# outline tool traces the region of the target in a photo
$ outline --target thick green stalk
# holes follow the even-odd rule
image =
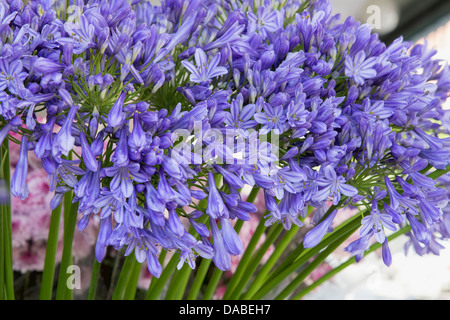
[[[280,300],[284,299],[300,285],[309,274],[313,271],[331,254],[348,238],[346,237],[341,237],[340,239],[333,242],[325,249],[310,263],[306,266],[304,270],[299,273],[296,278],[291,281],[286,288],[281,291],[275,298],[275,300]],[[347,234],[350,236],[350,233]]]
[[[278,273],[274,271],[274,276],[270,278],[258,292],[250,298],[258,300],[262,298],[278,285],[286,278],[291,274],[297,270],[305,263],[311,258],[318,254],[321,250],[325,248],[331,244],[344,238],[344,240],[354,232],[360,225],[360,219],[355,219],[352,223],[346,224],[346,227],[336,231],[331,235],[334,235],[323,239],[318,245],[312,248],[305,249],[300,257],[283,270]]]
[[[296,300],[300,299],[320,285],[346,268],[356,262],[355,257],[352,257],[337,267],[331,270],[324,275],[313,283],[302,290],[295,295],[292,299]],[[387,237],[389,242],[391,241],[401,235],[402,235],[411,230],[411,228],[409,225],[397,231],[391,235]],[[364,254],[365,256],[380,248],[381,244],[377,242],[371,246]]]
[[[15,296],[14,291],[14,275],[13,271],[12,250],[12,234],[11,215],[10,206],[7,206],[6,211],[7,212],[5,222],[5,239],[6,237],[5,244],[5,275],[6,295],[7,300],[14,300]]]
[[[151,285],[148,291],[146,296],[146,300],[157,300],[160,296],[160,295],[164,288],[168,280],[173,273],[178,263],[179,259],[179,253],[175,253],[172,257],[167,265],[162,272],[159,279],[157,280],[153,286]]]
[[[4,246],[5,248],[4,237],[0,236],[0,300],[5,300],[6,295],[5,278],[5,253]],[[3,234],[4,226],[5,222],[4,221],[5,213],[4,206],[0,206],[0,229]]]
[[[206,275],[211,264],[211,259],[202,259],[202,260],[195,276],[194,281],[191,287],[188,295],[187,300],[196,300]]]
[[[244,201],[251,203],[253,203],[255,200],[260,190],[260,187],[254,187],[249,194],[246,200]]]
[[[254,250],[255,249],[260,238],[264,232],[266,228],[264,224],[265,223],[264,219],[261,219],[242,257],[236,270],[227,286],[226,292],[224,296],[224,300],[230,299],[232,293],[235,289],[241,280],[247,265],[249,263]]]
[[[136,295],[137,287],[141,270],[142,270],[142,263],[140,263],[136,262],[132,271],[129,280],[129,282],[126,289],[124,297],[125,300],[134,300]]]
[[[49,231],[47,240],[46,253],[40,293],[40,300],[51,300],[53,291],[55,269],[56,251],[57,251],[59,231],[60,222],[62,207],[62,202],[58,207],[53,210],[51,216]]]
[[[64,197],[64,223],[63,252],[60,267],[57,287],[56,298],[58,300],[62,300],[70,298],[72,290],[68,288],[67,284],[68,276],[67,271],[73,260],[73,255],[72,257],[73,249],[73,240],[77,218],[78,203],[72,203],[73,192],[67,192]]]
[[[277,224],[274,228],[272,232],[268,235],[261,247],[260,247],[256,253],[252,258],[250,262],[246,267],[242,277],[235,289],[230,295],[230,299],[238,299],[242,291],[256,270],[260,263],[263,257],[266,253],[269,248],[275,241],[283,230],[283,224]]]
[[[160,266],[164,266],[164,263],[167,252],[166,250],[162,250],[159,256],[159,263],[162,265]],[[148,291],[149,292],[153,289],[159,279],[155,277],[152,277],[150,281],[150,283]]]
[[[168,291],[166,295],[166,300],[178,300],[182,299],[189,279],[189,276],[192,270],[189,265],[185,263],[182,268],[175,273],[172,278],[172,280]]]
[[[214,268],[213,274],[209,280],[208,284],[203,297],[203,300],[211,300],[215,291],[216,291],[217,286],[223,273],[224,272],[217,268]]]
[[[114,300],[123,300],[124,298],[126,289],[131,276],[131,274],[137,261],[133,253],[131,253],[131,254],[127,256],[121,270],[112,298]]]
[[[101,263],[100,264],[94,256],[94,262],[92,270],[91,278],[90,283],[88,295],[88,300],[95,300],[97,287],[99,278]]]
[[[428,177],[433,179],[434,180],[435,180],[441,176],[449,172],[450,170],[450,165],[449,165],[445,168],[447,169],[438,169],[434,171],[429,174],[428,173]]]
[[[0,179],[4,180],[4,190],[5,194],[1,196],[4,198],[5,203],[0,205],[1,208],[0,213],[2,216],[0,226],[1,235],[0,236],[0,250],[1,260],[0,274],[1,278],[0,283],[0,299],[7,299],[14,300],[14,292],[12,260],[12,237],[11,214],[10,180],[11,180],[10,170],[9,147],[9,139],[6,139],[1,146],[0,155],[1,166]]]
[[[268,278],[269,281],[273,279],[274,277],[278,275],[287,268],[292,265],[293,262],[302,257],[303,252],[308,249],[304,249],[303,243],[300,243],[288,256],[287,258],[283,260],[282,264],[276,268],[273,272],[271,272]],[[357,214],[340,225],[331,233],[325,234],[323,241],[329,241],[333,237],[337,237],[348,228],[349,225],[355,226],[355,224],[359,223],[361,218],[361,214]],[[323,242],[318,245],[322,249]],[[363,211],[362,214],[366,214],[366,211]]]
[[[278,244],[277,244],[275,249],[268,260],[266,261],[254,280],[252,282],[249,288],[241,298],[243,300],[249,299],[252,295],[256,293],[258,289],[262,286],[265,281],[268,274],[275,264],[279,261],[280,257],[285,251],[286,247],[289,245],[296,234],[300,228],[298,226],[294,225],[282,238]]]

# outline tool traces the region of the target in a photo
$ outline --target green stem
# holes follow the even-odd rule
[[[260,187],[254,187],[250,193],[249,194],[246,200],[246,202],[253,203],[257,196],[260,190]]]
[[[162,272],[159,279],[157,280],[153,286],[150,286],[146,296],[146,300],[157,300],[163,290],[166,283],[170,277],[173,273],[178,263],[179,258],[179,254],[175,253],[172,257],[167,265]]]
[[[67,269],[71,264],[73,260],[72,252],[73,246],[73,240],[77,218],[78,203],[72,203],[72,196],[73,192],[67,192],[64,197],[64,223],[63,252],[60,267],[57,287],[56,298],[58,300],[63,300],[71,297],[72,290],[68,288],[67,284],[68,276]]]
[[[360,225],[360,220],[361,218],[358,214],[359,219],[351,219],[352,223],[347,223],[344,228],[341,228],[332,233],[333,236],[326,237],[316,246],[312,248],[304,249],[302,254],[287,267],[281,271],[277,270],[273,272],[273,277],[269,277],[269,279],[264,285],[251,299],[255,299],[258,300],[262,298],[278,285],[293,272],[299,269],[305,263],[311,258],[317,254],[323,249],[331,244],[344,238],[344,240],[354,232]]]
[[[295,295],[292,299],[296,300],[300,299],[320,285],[346,268],[356,262],[355,257],[352,257],[337,267],[331,270],[313,283],[302,290]],[[411,230],[411,226],[406,226],[393,234],[387,237],[389,242],[391,241],[401,235],[402,235]],[[380,248],[382,244],[377,242],[370,247],[364,254],[365,256]]]
[[[160,266],[164,266],[164,263],[167,252],[166,250],[162,250],[159,256],[159,263],[162,265]],[[148,291],[151,292],[159,279],[155,277],[152,277],[150,283]]]
[[[179,270],[173,275],[171,283],[168,291],[166,295],[166,300],[178,300],[182,299],[185,290],[188,282],[190,273],[192,269],[190,267],[186,262],[180,270]]]
[[[94,262],[92,270],[91,278],[90,283],[88,295],[88,300],[95,300],[97,287],[98,283],[99,276],[100,272],[101,262],[100,264],[94,256]]]
[[[277,224],[274,228],[272,232],[268,235],[266,239],[262,245],[258,250],[250,262],[246,267],[241,280],[238,284],[235,290],[231,293],[230,297],[233,299],[238,299],[242,291],[255,272],[261,261],[263,257],[267,252],[269,248],[274,242],[278,237],[283,230],[284,229],[282,224]]]
[[[217,268],[214,268],[213,274],[209,280],[208,285],[205,291],[203,298],[203,300],[211,300],[219,282],[221,277],[223,273],[224,272]]]
[[[260,238],[264,232],[266,228],[264,224],[265,223],[264,219],[261,219],[242,257],[236,270],[227,286],[226,292],[224,296],[224,300],[229,299],[231,294],[235,289],[241,280],[245,270],[250,260],[254,250],[255,249]]]
[[[123,300],[125,296],[126,289],[132,273],[136,264],[138,263],[133,253],[131,253],[131,254],[127,256],[121,270],[112,298],[112,300]]]
[[[340,239],[333,242],[316,257],[311,263],[307,265],[305,269],[301,272],[298,275],[294,280],[290,281],[289,285],[280,293],[275,297],[275,300],[280,300],[284,299],[299,286],[308,275],[313,271],[332,253],[348,238],[346,237],[341,237]],[[351,233],[348,233],[349,237]]]
[[[434,180],[435,180],[441,176],[449,172],[450,170],[450,165],[449,165],[445,168],[447,169],[438,169],[432,172],[428,175],[428,177]]]
[[[195,276],[194,281],[191,287],[188,295],[187,300],[196,300],[199,292],[204,280],[209,268],[211,264],[211,259],[202,259],[202,260]]]
[[[127,300],[134,300],[136,295],[137,287],[141,270],[142,270],[142,263],[140,263],[136,262],[132,271],[131,270],[131,274],[128,285],[125,292],[124,299]]]
[[[5,300],[6,293],[5,280],[5,253],[4,246],[5,248],[4,237],[0,236],[0,300]],[[5,221],[4,223],[5,213],[4,206],[0,206],[0,229],[3,234],[4,227]]]
[[[246,300],[250,298],[254,294],[256,293],[258,289],[262,286],[265,281],[268,274],[273,267],[279,260],[281,256],[285,251],[287,246],[289,245],[299,229],[295,224],[282,238],[278,244],[268,260],[266,261],[246,292],[242,297],[242,300]]]
[[[303,243],[299,243],[301,244],[295,248],[288,256],[287,258],[283,260],[282,264],[269,275],[269,281],[273,279],[274,277],[278,275],[292,264],[296,260],[301,257],[303,253],[306,249],[304,248]],[[333,233],[329,233],[325,235],[323,241],[328,241],[330,237],[335,237],[340,236],[341,232],[345,232],[345,227],[346,229],[349,225],[353,226],[360,221],[361,215],[357,214],[340,225],[335,229]],[[365,210],[362,214],[365,214]],[[320,247],[323,244],[319,244]]]
[[[9,147],[9,139],[6,139],[1,146],[1,161],[2,165],[1,172],[1,179],[4,179],[5,183],[5,202],[7,203],[1,205],[2,209],[0,212],[2,215],[2,226],[0,229],[2,231],[2,235],[0,235],[2,244],[1,253],[3,260],[2,266],[3,270],[0,274],[3,274],[2,279],[3,283],[0,287],[3,295],[4,291],[3,286],[5,290],[5,294],[4,298],[11,300],[14,300],[14,292],[12,258],[12,236],[11,213],[11,206],[10,185],[11,177],[10,170]]]
[[[59,206],[52,211],[49,230],[46,249],[46,253],[40,294],[40,300],[51,300],[53,291],[54,282],[55,266],[56,254],[58,243],[59,230],[62,207],[62,202]]]

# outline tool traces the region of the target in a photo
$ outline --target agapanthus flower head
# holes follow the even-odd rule
[[[212,79],[228,73],[228,70],[224,67],[218,65],[221,57],[219,52],[209,61],[206,54],[202,49],[198,48],[195,52],[195,65],[188,61],[182,61],[182,63],[187,70],[191,73],[190,77],[190,81],[196,83],[205,83],[211,81]]]
[[[221,271],[231,268],[231,257],[242,255],[243,245],[233,226],[235,220],[250,221],[257,209],[240,196],[247,187],[262,189],[267,214],[263,217],[265,226],[281,223],[286,230],[305,227],[305,219],[314,211],[313,229],[307,233],[303,243],[308,248],[319,244],[332,227],[339,210],[348,206],[369,208],[361,216],[360,237],[345,249],[360,260],[373,237],[382,246],[384,262],[389,265],[392,260],[387,240],[389,232],[411,225],[410,243],[421,252],[438,252],[436,234],[449,239],[447,200],[431,171],[445,169],[450,164],[449,111],[441,107],[450,89],[448,67],[440,68],[432,50],[423,45],[413,45],[400,38],[388,46],[367,26],[351,18],[339,23],[328,1],[245,1],[241,4],[213,0],[163,1],[159,7],[144,1],[76,1],[75,10],[66,16],[58,2],[30,0],[26,5],[17,0],[0,5],[0,143],[8,139],[21,141],[20,154],[11,184],[14,197],[27,198],[28,151],[37,155],[49,177],[49,191],[55,194],[50,206],[55,209],[71,191],[82,217],[79,227],[84,230],[94,216],[100,223],[95,253],[98,262],[105,258],[108,246],[122,249],[142,263],[146,260],[149,272],[158,277],[163,269],[157,258],[161,249],[180,252],[179,268],[186,263],[194,269],[196,256],[212,260]]]

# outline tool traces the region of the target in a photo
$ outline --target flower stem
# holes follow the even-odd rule
[[[90,283],[88,295],[88,300],[95,300],[96,294],[96,290],[97,288],[100,271],[101,263],[96,260],[98,259],[94,258],[94,262],[92,270]]]
[[[205,291],[203,298],[203,300],[211,300],[219,282],[221,277],[223,273],[224,272],[217,268],[214,268],[213,274],[209,280],[208,285]]]
[[[162,265],[160,266],[164,266],[164,263],[167,252],[166,250],[162,250],[159,256],[159,263]],[[155,277],[152,277],[150,283],[148,291],[152,291],[154,287],[159,279]]]
[[[266,253],[269,248],[275,241],[283,230],[283,224],[277,224],[274,228],[272,232],[268,235],[265,241],[252,258],[250,262],[246,267],[241,280],[238,284],[236,288],[231,295],[232,299],[238,299],[242,291],[252,276],[255,272],[261,261],[263,257]]]
[[[228,285],[227,284],[227,289],[225,294],[223,300],[230,299],[231,295],[236,288],[238,284],[241,280],[247,266],[250,261],[251,257],[256,246],[260,238],[264,232],[266,228],[264,223],[265,223],[264,219],[261,219],[242,257],[237,268]]]
[[[356,262],[355,257],[352,257],[337,267],[331,270],[324,275],[313,283],[302,290],[295,295],[292,299],[296,300],[300,299],[317,287],[349,266]],[[408,225],[387,237],[388,241],[390,241],[396,238],[401,235],[402,235],[411,230],[411,227]],[[365,256],[380,248],[382,244],[376,242],[364,253],[364,257]]]
[[[195,276],[194,281],[191,287],[188,295],[187,300],[196,300],[201,287],[203,283],[204,279],[211,264],[211,259],[202,259],[202,260]]]
[[[9,139],[5,139],[1,147],[1,158],[2,164],[1,179],[4,179],[5,183],[5,194],[0,196],[5,197],[5,204],[1,205],[2,209],[0,213],[3,219],[1,228],[2,234],[1,236],[3,245],[2,250],[3,262],[2,266],[3,270],[3,278],[4,284],[0,285],[0,289],[3,295],[3,286],[5,289],[5,299],[14,300],[14,292],[12,258],[12,234],[11,211],[10,180],[11,181],[9,151]]]
[[[148,291],[146,296],[146,300],[157,300],[163,290],[166,283],[170,277],[173,273],[177,265],[179,258],[179,254],[175,253],[172,257],[167,265],[162,272],[159,279],[153,284],[155,285],[151,285]],[[155,279],[152,279],[152,284]]]
[[[301,256],[306,249],[304,248],[303,243],[300,243],[283,261],[281,265],[274,271],[269,275],[269,281],[273,279],[274,277],[278,275],[288,267]],[[348,225],[357,223],[354,220],[360,221],[361,215],[356,215],[349,219],[337,227],[333,233],[326,234],[323,239],[325,240],[331,237],[339,237],[340,233],[345,231],[344,229],[348,227]],[[331,213],[331,208],[327,211]],[[322,219],[328,215],[326,213]],[[364,214],[365,210],[363,213]]]
[[[332,253],[348,238],[346,237],[341,237],[338,241],[338,239],[332,243],[317,256],[311,263],[307,265],[305,269],[297,275],[297,277],[291,281],[285,289],[275,297],[275,300],[280,300],[284,299],[299,286],[308,275],[316,268]],[[350,233],[347,234],[350,235]]]
[[[178,300],[182,299],[185,290],[189,279],[189,275],[190,275],[192,269],[190,267],[187,263],[185,263],[182,268],[175,273],[174,273],[172,277],[170,286],[165,299],[168,300]]]
[[[58,243],[58,239],[60,222],[62,207],[62,202],[59,206],[52,211],[49,230],[47,241],[45,260],[44,268],[42,277],[42,281],[40,295],[40,300],[52,300],[52,295],[54,283],[55,266],[56,254]]]
[[[261,299],[282,282],[286,278],[301,267],[311,258],[318,254],[323,249],[336,242],[342,243],[346,239],[360,226],[360,222],[361,216],[356,214],[355,218],[349,219],[351,220],[338,230],[337,229],[329,236],[325,238],[316,246],[312,248],[304,249],[302,254],[284,269],[277,268],[272,274],[273,275],[256,294],[251,297],[251,299]],[[302,248],[303,244],[301,244]]]
[[[135,264],[137,264],[137,261],[134,255],[135,254],[131,254],[126,257],[126,258],[121,270],[112,298],[112,300],[123,300],[124,298],[128,283],[129,283],[132,271],[134,270]]]
[[[72,290],[68,288],[67,284],[68,276],[67,269],[73,261],[72,251],[73,247],[73,240],[77,218],[78,203],[72,203],[73,192],[67,192],[64,197],[64,233],[63,242],[64,240],[62,258],[60,266],[57,288],[56,297],[57,300],[71,299]]]
[[[242,297],[243,300],[249,299],[252,295],[256,293],[258,289],[262,286],[265,281],[268,274],[275,264],[279,260],[281,255],[285,252],[286,247],[289,245],[299,229],[299,226],[293,225],[291,229],[285,234],[277,245],[274,251],[258,273],[256,277],[252,282],[248,289]]]
[[[5,300],[6,293],[5,290],[6,290],[5,283],[5,252],[4,248],[5,246],[4,239],[3,235],[1,236],[0,237],[0,300]],[[3,234],[4,227],[5,221],[4,223],[5,213],[4,206],[0,206],[0,229]]]
[[[127,300],[134,300],[135,298],[138,283],[141,270],[142,270],[142,263],[138,263],[137,260],[132,271],[131,269],[131,273],[128,285],[125,292],[124,299]]]

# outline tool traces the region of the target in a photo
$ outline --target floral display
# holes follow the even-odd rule
[[[341,21],[327,0],[192,0],[167,0],[156,6],[145,0],[29,0],[1,0],[0,7],[0,136],[3,163],[7,162],[9,140],[20,145],[16,168],[7,183],[12,197],[26,201],[39,187],[33,183],[30,163],[32,154],[46,172],[51,211],[56,212],[64,202],[64,244],[60,270],[71,264],[73,237],[98,221],[94,270],[98,271],[111,249],[126,257],[112,298],[134,295],[127,283],[132,278],[136,287],[141,264],[145,264],[152,277],[147,298],[157,298],[166,283],[169,287],[166,298],[182,298],[190,276],[194,278],[189,298],[200,292],[205,299],[212,296],[222,273],[233,271],[223,299],[261,299],[277,285],[284,283],[276,299],[297,298],[299,285],[332,251],[358,230],[358,236],[345,247],[348,257],[358,261],[379,245],[385,265],[393,263],[388,242],[402,234],[408,234],[410,247],[421,254],[438,252],[450,235],[446,172],[450,164],[449,111],[442,107],[450,91],[449,67],[433,57],[436,52],[423,44],[416,45],[399,38],[387,46],[370,27],[351,18]],[[249,227],[259,209],[254,202],[259,193],[262,197],[264,214],[250,235]],[[56,297],[67,297],[64,271],[60,271]],[[351,207],[359,210],[334,228],[342,209]],[[2,224],[3,234],[10,234],[7,215]],[[291,273],[296,274],[295,281],[282,282]],[[166,265],[163,261],[168,252],[174,256]],[[204,277],[211,277],[208,285],[202,286]],[[6,251],[4,262],[12,253]],[[9,245],[5,236],[2,245]]]

